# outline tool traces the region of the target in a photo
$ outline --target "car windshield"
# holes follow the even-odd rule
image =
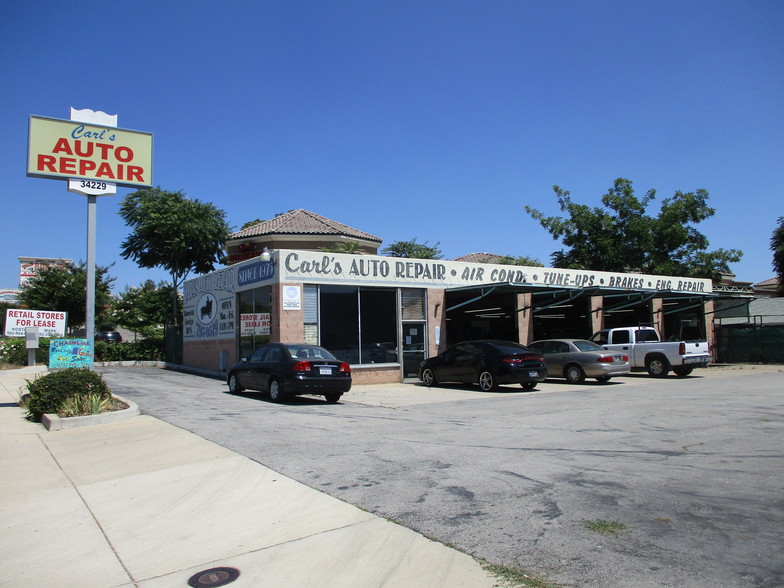
[[[321,347],[311,345],[293,344],[284,345],[293,359],[302,359],[306,360],[311,359],[321,359],[336,360],[335,356],[325,349]]]
[[[581,351],[604,351],[604,348],[597,344],[593,342],[585,340],[576,340],[572,343]]]

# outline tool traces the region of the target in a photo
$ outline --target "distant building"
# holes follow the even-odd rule
[[[19,290],[7,289],[2,289],[0,292],[0,303],[17,304],[18,298]]]
[[[44,268],[53,265],[67,265],[72,263],[73,259],[57,258],[25,257],[18,257],[20,264],[20,276],[19,285],[22,286],[39,271]]]

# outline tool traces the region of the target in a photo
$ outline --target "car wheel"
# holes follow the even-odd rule
[[[434,373],[431,368],[425,368],[422,373],[422,380],[425,385],[429,387],[438,385],[438,383]]]
[[[598,376],[600,377],[596,377],[597,382],[602,383],[606,383],[610,381],[611,377],[609,376]]]
[[[673,370],[678,377],[685,377],[691,374],[694,368],[693,367],[689,367],[679,366],[680,367],[673,368]]]
[[[230,394],[237,394],[243,391],[243,388],[240,383],[238,375],[235,373],[231,373],[229,377],[228,384]]]
[[[282,400],[284,394],[283,390],[283,386],[281,382],[277,379],[272,379],[269,384],[269,394],[271,401],[278,402]]]
[[[478,381],[480,388],[484,391],[491,391],[497,389],[498,385],[496,379],[489,371],[484,371],[479,374]]]
[[[646,367],[649,374],[654,377],[666,377],[670,370],[670,366],[666,359],[662,356],[654,356],[646,360]]]
[[[535,382],[523,382],[522,384],[521,382],[521,387],[526,390],[529,390],[534,389],[537,383]]]
[[[585,373],[579,365],[575,364],[571,364],[566,366],[564,370],[564,376],[569,383],[574,384],[582,384],[585,379]]]
[[[337,403],[340,399],[342,395],[343,394],[337,393],[328,393],[330,394],[325,394],[325,398],[327,403]]]

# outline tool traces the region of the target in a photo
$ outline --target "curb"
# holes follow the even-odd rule
[[[116,411],[112,411],[95,415],[90,415],[74,417],[60,417],[55,414],[44,414],[41,419],[41,424],[49,431],[59,431],[87,426],[111,423],[130,419],[141,414],[140,410],[137,404],[114,393],[114,397],[128,405],[127,409]]]

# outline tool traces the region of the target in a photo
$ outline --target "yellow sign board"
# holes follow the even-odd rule
[[[121,186],[134,187],[152,186],[152,134],[148,133],[67,120],[30,116],[29,132],[27,175],[31,176],[61,179],[78,178],[100,182],[111,182]]]

